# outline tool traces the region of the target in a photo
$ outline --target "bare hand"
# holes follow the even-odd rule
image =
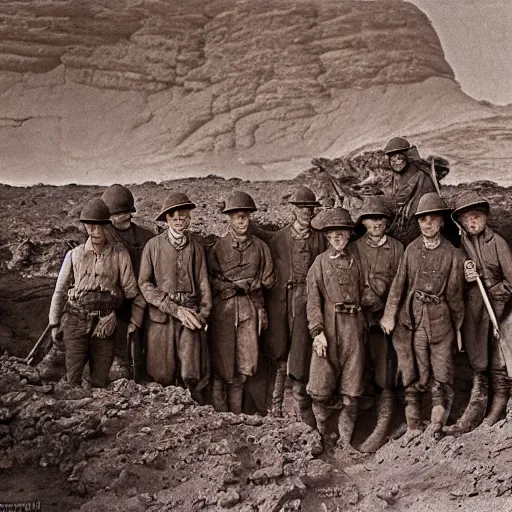
[[[379,323],[381,327],[385,334],[391,334],[395,327],[395,319],[391,317],[382,317],[382,318]]]
[[[132,322],[130,322],[128,328],[128,334],[130,334],[136,331],[138,327],[137,326],[137,325]]]
[[[316,352],[319,357],[326,357],[327,353],[327,340],[324,333],[322,331],[321,333],[314,337],[313,344],[313,348]]]
[[[183,307],[179,306],[177,312],[177,317],[180,322],[186,327],[192,330],[202,329],[203,325],[198,314],[194,311],[188,308]]]
[[[266,330],[268,327],[268,317],[266,311],[263,309],[258,309],[258,319],[259,331]]]
[[[51,336],[54,343],[54,344],[58,344],[61,338],[62,333],[61,332],[59,326],[56,326],[51,329]]]

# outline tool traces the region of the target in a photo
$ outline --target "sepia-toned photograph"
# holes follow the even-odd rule
[[[61,512],[384,512],[512,512],[512,5],[509,0],[67,0],[0,0],[0,465],[0,511]]]

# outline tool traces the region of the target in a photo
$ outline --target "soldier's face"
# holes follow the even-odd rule
[[[245,235],[248,230],[250,222],[250,212],[239,210],[241,211],[236,211],[229,213],[229,221],[231,226],[237,235]]]
[[[310,207],[303,207],[295,205],[292,205],[292,211],[295,218],[299,224],[303,227],[311,227],[311,219],[313,218],[314,208]]]
[[[327,231],[326,236],[328,241],[333,248],[338,251],[343,251],[348,243],[352,231],[345,229],[335,229]]]
[[[398,152],[399,153],[393,153],[387,158],[389,158],[389,162],[391,167],[394,172],[399,173],[403,172],[407,164],[407,160],[406,156],[402,153]]]
[[[178,233],[184,233],[188,228],[190,224],[190,210],[186,209],[178,209],[166,214],[166,219],[168,226]]]
[[[378,218],[366,218],[362,220],[362,224],[366,227],[368,234],[373,237],[377,237],[381,238],[384,234],[386,230],[388,223],[388,219],[385,217]]]
[[[422,233],[425,237],[430,238],[435,237],[439,232],[444,223],[442,215],[435,214],[431,215],[426,215],[419,217],[418,221],[420,229]]]
[[[107,242],[107,238],[106,234],[105,225],[99,224],[90,224],[86,223],[85,226],[87,232],[92,241],[96,245],[102,245]]]
[[[112,223],[115,228],[121,230],[125,230],[129,228],[131,223],[132,213],[130,212],[125,212],[123,213],[115,214],[110,217]]]
[[[488,215],[484,211],[478,210],[469,210],[462,214],[459,218],[460,222],[467,233],[471,235],[478,235],[485,229]]]

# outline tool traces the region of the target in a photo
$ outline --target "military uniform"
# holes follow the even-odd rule
[[[359,263],[351,250],[347,248],[341,252],[331,247],[316,258],[307,275],[307,316],[310,335],[315,338],[323,333],[327,341],[326,358],[318,354],[315,349],[312,354],[307,390],[313,401],[313,410],[316,418],[318,429],[322,435],[326,435],[326,423],[329,415],[327,407],[331,402],[341,396],[344,406],[340,414],[339,423],[340,439],[345,445],[350,443],[357,413],[357,398],[362,394],[365,358],[364,341],[364,319],[361,307],[361,300],[364,280]],[[348,212],[342,208],[335,208],[318,215],[313,222],[313,226],[327,232],[338,229],[349,230],[353,229],[353,223]]]
[[[128,229],[119,229],[115,226],[110,226],[108,232],[111,242],[128,250],[136,278],[138,278],[142,253],[145,245],[155,234],[151,231],[130,221]],[[111,216],[126,213],[134,213],[136,210],[133,196],[129,189],[121,185],[115,184],[108,187],[102,196],[109,209]],[[127,350],[127,337],[132,305],[130,301],[126,301],[119,310],[115,336],[115,354],[125,365],[131,358]],[[140,370],[144,365],[144,358],[140,333],[138,331],[137,336],[138,361],[131,361],[135,375],[139,376]]]
[[[402,382],[406,389],[406,413],[409,429],[419,429],[420,413],[420,394],[432,383],[432,404],[439,407],[433,413],[444,416],[442,422],[446,421],[453,397],[453,381],[454,375],[453,352],[456,330],[460,329],[464,315],[462,254],[438,233],[438,244],[427,248],[422,236],[418,238],[406,248],[389,293],[383,318],[399,318],[393,334],[393,344],[398,356],[398,369]],[[426,194],[420,203],[416,215],[441,214],[449,210],[438,194]]]
[[[467,432],[476,427],[483,420],[486,411],[488,395],[488,379],[490,375],[494,397],[490,412],[486,422],[493,424],[502,416],[510,393],[510,383],[501,359],[499,342],[493,334],[493,328],[477,283],[475,281],[466,283],[464,297],[466,311],[461,332],[470,365],[473,371],[473,385],[469,404],[466,410],[455,426],[446,428],[447,432],[459,434]],[[480,275],[498,321],[502,319],[504,313],[509,307],[512,294],[512,252],[503,238],[486,225],[482,232],[476,235],[470,235],[463,231],[462,246],[465,257],[472,260],[476,265],[476,272]],[[454,219],[458,220],[459,216],[469,210],[481,210],[489,214],[489,203],[481,198],[476,192],[469,191],[460,195],[456,200],[456,209],[453,213]]]
[[[213,291],[211,361],[214,374],[214,400],[217,409],[222,409],[223,383],[229,383],[230,409],[237,413],[241,411],[242,394],[247,378],[255,374],[258,366],[258,352],[259,336],[262,329],[259,311],[265,311],[263,288],[272,286],[274,278],[272,258],[268,246],[256,236],[248,233],[244,236],[237,236],[232,230],[216,242],[209,254],[209,268]],[[251,212],[257,209],[251,197],[242,192],[235,192],[226,202],[225,213],[243,210]]]
[[[143,251],[139,277],[139,286],[149,306],[146,339],[147,346],[146,369],[149,376],[157,382],[165,386],[171,385],[181,382],[194,392],[205,385],[209,376],[209,367],[204,329],[193,329],[186,327],[178,317],[178,308],[183,307],[196,313],[205,326],[211,310],[211,291],[208,277],[204,250],[201,244],[189,235],[184,235],[178,239],[170,228],[148,242]],[[191,209],[196,206],[183,194],[175,192],[167,198],[157,220],[164,220],[165,214],[177,209]]]
[[[85,363],[89,361],[91,373],[91,385],[101,387],[106,386],[109,371],[114,355],[114,332],[116,320],[116,311],[122,304],[125,299],[133,299],[134,307],[131,322],[138,326],[142,323],[141,308],[141,299],[128,252],[106,243],[101,253],[96,253],[90,237],[87,242],[68,252],[59,273],[51,304],[49,318],[51,326],[59,326],[63,334],[67,379],[72,384],[80,384]],[[81,221],[85,223],[97,224],[109,222],[109,210],[100,198],[96,198],[89,202],[81,212]]]
[[[311,229],[303,229],[297,220],[276,232],[270,241],[269,245],[276,271],[276,282],[267,294],[266,301],[269,325],[264,335],[265,354],[276,362],[277,368],[273,396],[273,413],[278,416],[282,416],[283,389],[286,372],[291,377],[293,384],[293,394],[299,406],[303,420],[312,424],[312,418],[310,399],[306,392],[306,385],[308,381],[312,347],[312,340],[309,333],[306,315],[306,279],[307,273],[316,257],[327,249],[325,237],[321,232]],[[319,205],[312,191],[306,187],[300,187],[290,200],[291,204],[306,208],[312,208]]]

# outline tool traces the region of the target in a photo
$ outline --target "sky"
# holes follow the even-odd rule
[[[512,103],[512,0],[407,0],[421,8],[429,17],[440,38],[447,60],[452,67],[463,91],[478,100],[485,100],[501,105]]]

